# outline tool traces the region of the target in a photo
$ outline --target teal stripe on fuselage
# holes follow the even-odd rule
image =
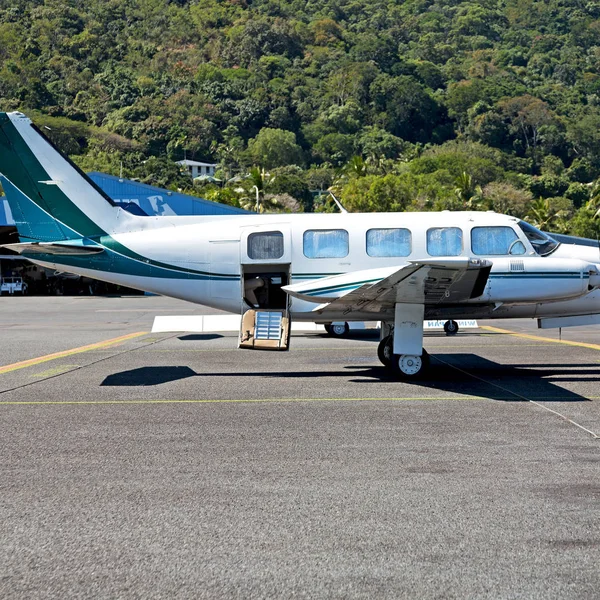
[[[194,270],[175,266],[166,265],[148,260],[138,260],[123,255],[110,249],[106,248],[104,252],[91,256],[75,256],[40,254],[23,254],[24,257],[63,266],[67,272],[70,267],[78,269],[87,269],[105,273],[112,273],[130,276],[167,279],[198,280],[240,281],[240,275],[226,275]]]
[[[490,278],[501,279],[532,279],[536,280],[543,279],[581,279],[581,274],[577,272],[573,273],[558,273],[502,273],[490,274]],[[306,292],[305,295],[310,296],[318,296],[323,294],[323,292],[335,292],[352,291],[368,283],[376,284],[383,279],[377,279],[375,280],[368,280],[344,285],[319,288]]]
[[[231,274],[215,273],[191,269],[153,260],[137,253],[108,235],[101,237],[97,240],[99,244],[112,251],[127,258],[147,264],[159,269],[166,269],[186,274],[205,275],[212,279],[230,279],[239,280],[240,276],[236,274]]]
[[[557,272],[553,273],[534,273],[520,272],[510,273],[491,273],[489,277],[499,279],[582,279],[582,274],[578,272],[570,273]]]

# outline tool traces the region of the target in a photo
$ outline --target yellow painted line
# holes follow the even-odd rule
[[[434,401],[513,401],[515,396],[511,394],[509,398],[491,398],[487,396],[425,397],[399,397],[393,398],[387,397],[375,398],[282,398],[260,399],[139,399],[133,400],[61,401],[0,401],[0,405],[125,405],[196,404],[232,404],[255,403],[295,403],[334,402],[379,402]],[[545,398],[536,398],[536,402],[555,401],[572,401],[573,397],[549,397]],[[586,400],[600,400],[600,397],[587,397]]]
[[[116,345],[128,340],[136,338],[146,334],[149,332],[137,332],[96,343],[59,352],[15,363],[10,364],[0,367],[0,374],[2,374],[57,359],[93,350],[102,349]]]
[[[30,377],[35,378],[44,378],[51,377],[69,372],[69,371],[74,370],[81,367],[78,365],[74,365],[71,364],[67,365],[60,365],[46,370],[41,372],[35,373],[30,375]]]
[[[482,326],[481,328],[497,333],[509,334],[516,337],[549,343],[555,343],[586,348],[600,351],[600,345],[581,342],[577,342],[565,340],[560,340],[539,336],[515,332],[514,331],[488,326]]]

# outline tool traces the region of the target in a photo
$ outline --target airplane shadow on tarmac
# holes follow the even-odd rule
[[[473,354],[451,354],[431,355],[431,370],[424,378],[408,381],[411,385],[465,395],[479,396],[501,401],[519,402],[533,400],[564,402],[577,402],[590,401],[586,397],[556,385],[565,382],[583,383],[592,382],[600,382],[600,364],[596,363],[574,364],[533,364],[529,366],[518,364],[500,364]],[[366,378],[350,380],[357,383],[372,383],[395,380],[384,367],[363,368],[361,375]],[[350,369],[357,369],[361,367],[346,367]]]
[[[556,385],[565,382],[583,383],[600,381],[600,364],[594,363],[572,365],[550,364],[536,364],[529,366],[496,363],[473,354],[441,354],[439,359],[431,355],[432,367],[427,376],[421,379],[398,382],[384,366],[348,366],[338,370],[324,371],[320,370],[207,373],[198,373],[186,366],[165,366],[143,367],[111,374],[104,379],[101,386],[122,386],[141,387],[159,385],[193,377],[220,378],[248,378],[289,379],[338,378],[359,384],[387,384],[407,385],[470,396],[478,396],[500,401],[520,402],[530,400],[576,402],[589,401],[586,397]]]
[[[186,366],[159,366],[155,367],[143,367],[108,375],[101,384],[101,386],[124,386],[141,387],[158,385],[197,376],[198,374],[190,368]]]
[[[207,341],[222,338],[224,336],[217,334],[189,334],[182,336],[178,337],[179,340],[184,341]]]

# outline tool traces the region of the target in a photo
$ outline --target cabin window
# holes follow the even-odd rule
[[[461,254],[462,250],[462,229],[454,227],[448,227],[446,228],[432,228],[427,231],[427,250],[429,255],[434,256],[457,256]]]
[[[366,250],[368,255],[372,257],[403,257],[411,255],[411,232],[407,229],[369,229],[366,235]]]
[[[304,233],[303,240],[303,247],[304,255],[308,258],[342,258],[348,255],[349,251],[349,238],[347,230],[309,230]]]
[[[487,227],[476,227],[471,230],[471,238],[472,250],[475,255],[520,255],[525,254],[526,250],[524,245],[519,239],[516,233],[511,227],[503,226],[491,226]]]
[[[284,253],[284,244],[283,233],[276,231],[268,232],[253,233],[248,236],[248,255],[250,259],[257,260],[269,260],[278,259],[282,257]]]

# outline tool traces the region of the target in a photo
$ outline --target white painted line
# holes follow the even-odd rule
[[[152,328],[152,333],[175,332],[188,332],[199,333],[203,332],[240,331],[241,317],[232,313],[231,315],[198,315],[156,316]],[[323,332],[325,327],[314,322],[292,321],[292,331],[306,331]],[[379,328],[379,322],[349,322],[350,330],[361,330]],[[445,321],[425,321],[424,328],[428,330],[442,329]],[[458,322],[460,329],[475,328],[479,327],[476,320],[462,320]]]
[[[462,373],[467,376],[480,381],[497,388],[512,395],[549,412],[557,416],[588,434],[592,436],[595,439],[600,439],[600,435],[569,418],[566,415],[546,406],[535,400],[527,398],[527,397],[519,393],[469,372],[456,366],[451,364],[436,356],[436,360]]]
[[[189,315],[185,316],[155,316],[152,333],[173,332],[220,332],[239,331],[241,323],[241,317],[238,315]],[[320,332],[324,331],[324,327],[313,322],[292,322],[292,331],[311,331]]]
[[[439,329],[443,330],[445,324],[447,320],[427,320],[424,325],[425,325],[424,329]],[[476,320],[457,320],[460,329],[478,328],[478,324]]]

